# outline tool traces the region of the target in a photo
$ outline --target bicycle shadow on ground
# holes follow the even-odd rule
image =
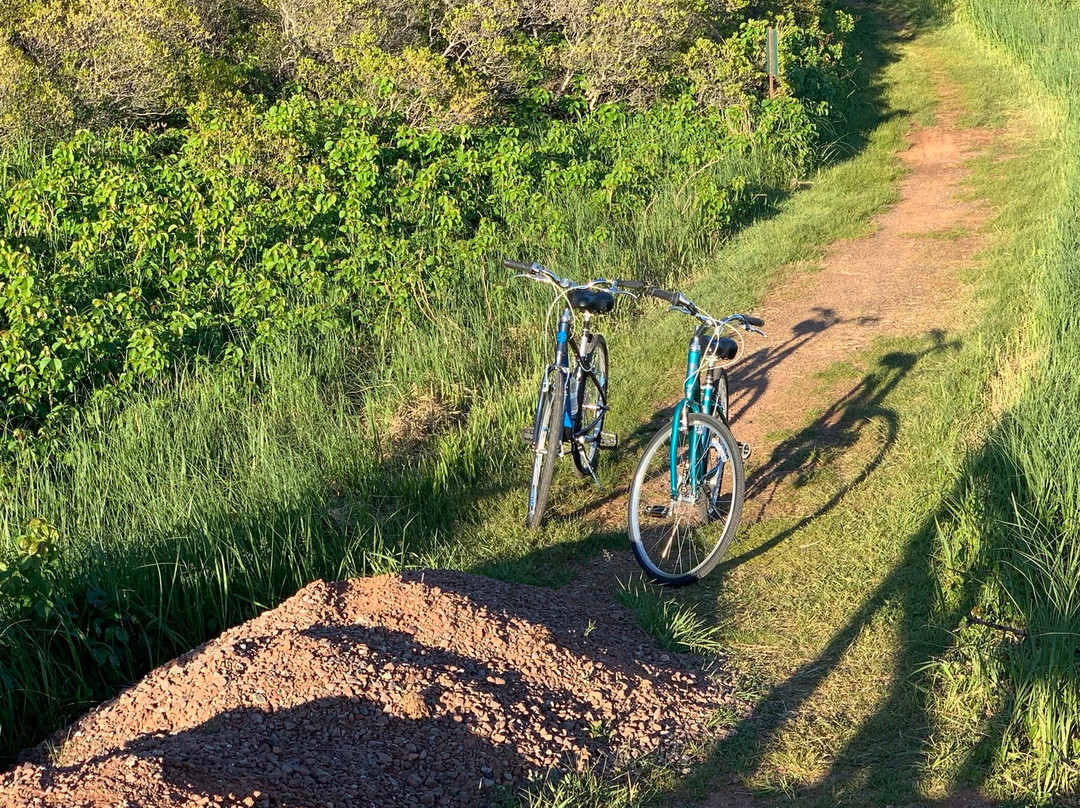
[[[861,469],[812,512],[752,549],[725,560],[717,569],[723,573],[768,552],[810,523],[831,511],[848,494],[877,470],[895,443],[901,422],[896,412],[884,406],[884,402],[920,360],[932,354],[960,349],[958,340],[946,340],[942,331],[930,333],[935,345],[921,353],[891,352],[881,357],[877,366],[843,394],[810,424],[775,447],[766,461],[749,473],[743,519],[752,521],[761,518],[778,493],[787,486],[800,487],[809,482],[835,459],[862,441],[867,430],[877,430],[877,449]]]
[[[755,406],[768,389],[771,376],[776,368],[796,354],[817,336],[832,327],[844,322],[833,308],[814,307],[815,316],[807,318],[793,326],[789,338],[781,344],[765,346],[754,351],[738,361],[730,370],[731,386],[729,410],[729,420],[734,431],[741,418]]]
[[[715,743],[707,759],[694,774],[658,799],[659,804],[702,804],[698,795],[706,788],[712,794],[704,805],[720,808],[760,805],[832,806],[836,805],[953,806],[963,808],[994,805],[975,792],[983,784],[1007,726],[1003,708],[984,717],[978,735],[964,754],[953,755],[951,771],[943,779],[950,794],[927,796],[928,748],[939,721],[928,709],[926,700],[939,660],[943,659],[970,616],[985,569],[978,567],[965,573],[963,587],[951,608],[945,608],[934,566],[938,531],[956,517],[951,503],[961,501],[969,488],[978,490],[980,480],[1001,472],[989,457],[992,438],[966,460],[955,485],[932,514],[915,527],[903,544],[903,551],[881,580],[843,621],[814,658],[804,662],[755,697],[753,713],[731,724],[731,733]],[[808,515],[720,565],[693,599],[714,599],[732,570],[770,552],[840,505],[844,498],[878,471],[895,444],[901,425],[899,413],[885,405],[890,395],[919,362],[930,356],[959,349],[959,343],[933,332],[933,345],[922,352],[891,352],[812,423],[780,445],[751,476],[748,504],[811,477],[828,463],[872,438],[881,444],[858,466],[860,470]],[[785,737],[819,720],[814,696],[857,649],[867,627],[884,623],[897,626],[899,639],[882,685],[884,696],[854,731],[835,731],[844,740],[838,748],[818,751],[823,764],[817,771],[809,760],[781,765],[780,771],[797,771],[786,778],[767,762],[784,751]],[[825,705],[842,716],[844,706]]]

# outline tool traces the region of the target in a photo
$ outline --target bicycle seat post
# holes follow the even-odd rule
[[[593,316],[591,312],[587,311],[583,312],[580,344],[580,350],[582,353],[586,350],[589,338],[591,334],[591,322]]]

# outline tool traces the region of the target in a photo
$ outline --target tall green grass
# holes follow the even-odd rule
[[[1080,781],[1080,538],[1080,324],[1080,8],[1072,4],[1009,0],[962,0],[957,11],[962,22],[996,50],[999,59],[1017,65],[1033,88],[1042,84],[1055,100],[1044,128],[1062,127],[1059,160],[1034,168],[1053,178],[1055,188],[1040,212],[1052,219],[1036,249],[1040,274],[1032,282],[1031,346],[1016,342],[1002,348],[1002,357],[1028,366],[1023,393],[1006,412],[986,458],[992,482],[984,491],[985,501],[963,505],[981,547],[965,585],[981,588],[976,602],[984,617],[1022,629],[1022,639],[974,643],[966,671],[985,687],[985,706],[1003,709],[1006,716],[998,756],[1009,782],[1043,800],[1073,792]],[[1028,307],[1022,298],[1017,309]]]

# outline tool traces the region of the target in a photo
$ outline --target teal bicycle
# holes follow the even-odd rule
[[[707,314],[680,293],[651,287],[646,292],[670,304],[671,309],[700,321],[690,340],[683,397],[675,406],[670,424],[663,427],[649,442],[634,474],[628,502],[628,528],[635,558],[649,578],[676,587],[700,580],[716,566],[732,542],[740,520],[745,492],[744,459],[749,456],[749,446],[737,443],[728,426],[728,378],[725,367],[736,359],[743,346],[740,330],[763,335],[763,319],[738,313],[718,319]]]

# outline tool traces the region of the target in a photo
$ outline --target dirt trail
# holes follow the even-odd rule
[[[761,519],[793,506],[789,488],[803,470],[807,449],[846,448],[852,427],[848,414],[867,392],[866,381],[830,383],[820,375],[836,362],[854,359],[880,338],[930,334],[944,343],[947,333],[963,328],[965,314],[957,271],[971,264],[983,241],[977,232],[991,211],[964,196],[963,183],[969,173],[966,163],[984,151],[1001,133],[959,125],[958,100],[947,86],[938,84],[939,105],[936,125],[911,132],[908,147],[900,156],[909,171],[900,185],[898,202],[874,219],[870,235],[830,245],[817,271],[795,274],[769,295],[766,304],[756,311],[766,318],[769,345],[747,355],[732,372],[733,433],[754,447],[755,456],[748,466],[748,495],[744,519]],[[717,783],[702,808],[762,808],[772,801],[755,796],[735,782]],[[991,808],[996,805],[973,791],[962,791],[942,799],[918,804],[940,808]]]
[[[899,202],[873,220],[873,232],[866,237],[834,243],[823,257],[819,271],[799,273],[769,295],[767,303],[757,311],[766,318],[769,344],[742,359],[732,374],[733,432],[754,447],[757,462],[746,510],[749,518],[762,518],[773,502],[788,459],[780,445],[786,433],[803,426],[812,412],[824,412],[822,427],[827,430],[830,410],[838,412],[846,396],[855,392],[841,384],[823,392],[815,377],[836,361],[852,359],[879,338],[952,331],[958,326],[956,271],[970,262],[981,242],[976,232],[989,213],[983,206],[963,198],[961,185],[967,173],[964,164],[994,139],[992,131],[962,128],[957,124],[956,101],[944,94],[937,124],[910,134],[910,147],[900,155],[909,172],[901,183]]]

